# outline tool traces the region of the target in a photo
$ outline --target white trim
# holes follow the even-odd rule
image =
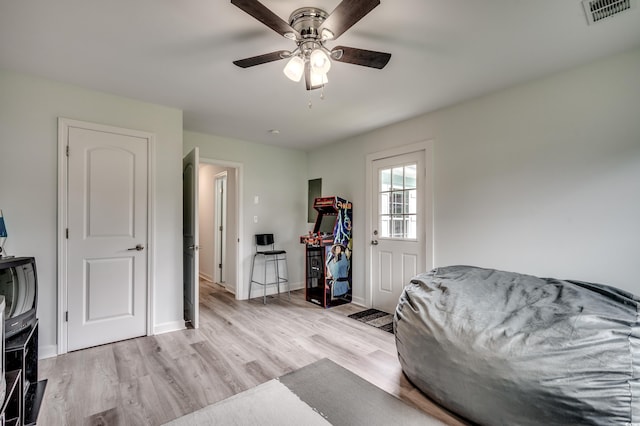
[[[235,288],[229,286],[228,288],[224,283],[222,284],[218,284],[225,288],[225,290],[235,295],[236,295]]]
[[[38,349],[38,360],[41,360],[49,358],[56,357],[57,355],[57,346],[55,345],[47,345],[43,346],[39,346]]]
[[[58,122],[58,183],[57,200],[58,204],[57,245],[58,249],[57,258],[57,292],[58,296],[57,311],[57,354],[63,354],[68,352],[67,339],[67,323],[64,318],[67,310],[67,241],[65,233],[68,226],[67,220],[68,186],[68,159],[66,152],[68,141],[69,128],[78,127],[98,131],[124,134],[139,137],[147,140],[147,155],[148,159],[147,170],[147,246],[148,250],[147,261],[147,308],[146,331],[147,335],[152,335],[154,331],[155,310],[154,301],[155,277],[155,226],[156,198],[155,194],[156,162],[155,135],[148,132],[105,125],[59,117]]]
[[[66,312],[66,299],[67,287],[66,283],[67,269],[67,264],[66,260],[67,256],[67,242],[65,237],[67,222],[67,163],[66,150],[68,135],[68,128],[70,124],[68,120],[62,118],[58,118],[58,191],[57,195],[58,211],[57,240],[57,268],[58,272],[57,277],[57,293],[58,297],[57,310],[57,354],[63,354],[67,352],[66,328],[66,323],[64,320],[64,312]]]
[[[209,274],[199,271],[199,278],[211,283],[214,283],[213,279]]]
[[[372,186],[371,175],[374,161],[424,150],[425,171],[426,177],[424,187],[424,214],[425,264],[427,270],[433,269],[434,259],[433,211],[434,207],[433,190],[433,140],[427,140],[368,154],[366,155],[365,200],[365,230],[367,237],[365,241],[366,250],[365,263],[365,298],[356,302],[366,307],[372,307],[372,246],[368,243],[372,228],[373,214]],[[432,206],[428,210],[426,206]]]
[[[147,190],[148,194],[147,209],[148,222],[147,225],[147,246],[148,250],[147,267],[147,336],[153,335],[155,320],[155,267],[156,249],[155,240],[156,230],[155,226],[156,208],[156,147],[155,134],[144,132],[148,141],[148,165]]]
[[[359,297],[355,297],[353,298],[352,299],[352,304],[357,305],[363,307],[370,307],[365,304],[365,300]]]
[[[185,321],[172,321],[166,322],[161,324],[155,325],[153,330],[153,334],[157,335],[175,331],[178,331],[186,329]]]
[[[244,190],[243,185],[243,163],[200,157],[200,164],[209,164],[236,169],[236,205],[235,205],[237,217],[236,228],[237,233],[236,250],[236,275],[235,296],[236,300],[242,300],[244,288],[243,270],[242,266],[243,252],[241,241],[244,241],[243,210],[243,194]]]
[[[290,291],[305,289],[305,283],[303,282],[296,282],[294,283],[289,283],[290,287]]]
[[[293,283],[288,283],[288,290],[290,291],[301,290],[305,289],[305,282],[295,282]],[[268,285],[266,289],[266,296],[278,296],[278,291],[277,286],[273,285]],[[280,296],[287,296],[287,287],[280,287]],[[264,290],[261,285],[258,292],[260,296],[256,296],[254,291],[254,299],[262,297],[262,295]],[[256,288],[254,285],[254,289]]]

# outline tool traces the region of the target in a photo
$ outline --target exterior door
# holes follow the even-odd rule
[[[413,276],[425,269],[426,258],[425,253],[424,209],[425,204],[424,183],[425,175],[424,150],[380,159],[372,161],[372,193],[369,198],[374,203],[371,236],[371,263],[372,303],[374,308],[393,314],[403,289]]]
[[[197,252],[199,248],[198,229],[198,196],[199,190],[198,186],[199,168],[199,150],[196,146],[183,160],[183,263],[184,319],[195,328],[199,328],[199,257]]]
[[[148,202],[148,165],[149,139],[138,132],[102,126],[69,125],[67,136],[67,178],[68,186],[67,233],[67,350],[75,350],[140,336],[147,334]]]

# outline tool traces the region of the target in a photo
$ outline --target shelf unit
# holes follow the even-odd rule
[[[17,423],[23,426],[31,425],[35,425],[39,412],[47,382],[46,380],[38,381],[38,321],[36,320],[35,324],[5,341],[5,367],[7,371],[17,370],[21,371],[18,389],[22,389],[22,422]]]
[[[22,394],[19,390],[21,379],[21,370],[8,371],[5,375],[6,387],[5,399],[0,410],[0,424],[6,426],[16,426],[20,424],[20,420],[22,417]]]

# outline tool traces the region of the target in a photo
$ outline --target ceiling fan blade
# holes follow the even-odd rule
[[[342,62],[374,68],[381,69],[385,67],[391,58],[391,54],[389,53],[380,52],[342,46],[338,46],[331,50],[331,58],[339,62]]]
[[[337,38],[377,6],[380,4],[380,0],[343,0],[333,11],[320,27],[318,33],[321,33],[322,29],[329,29],[333,35],[333,39]]]
[[[257,0],[231,0],[231,3],[275,31],[283,36],[288,33],[295,35],[294,39],[299,35],[297,31],[293,29],[290,25]]]
[[[234,61],[232,62],[236,65],[243,68],[246,68],[266,63],[283,59],[290,56],[291,52],[285,50],[281,50],[265,54],[243,59]]]

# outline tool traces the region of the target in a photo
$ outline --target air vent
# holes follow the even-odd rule
[[[589,26],[590,25],[612,16],[631,9],[634,5],[634,0],[583,0],[583,5],[587,18]]]

